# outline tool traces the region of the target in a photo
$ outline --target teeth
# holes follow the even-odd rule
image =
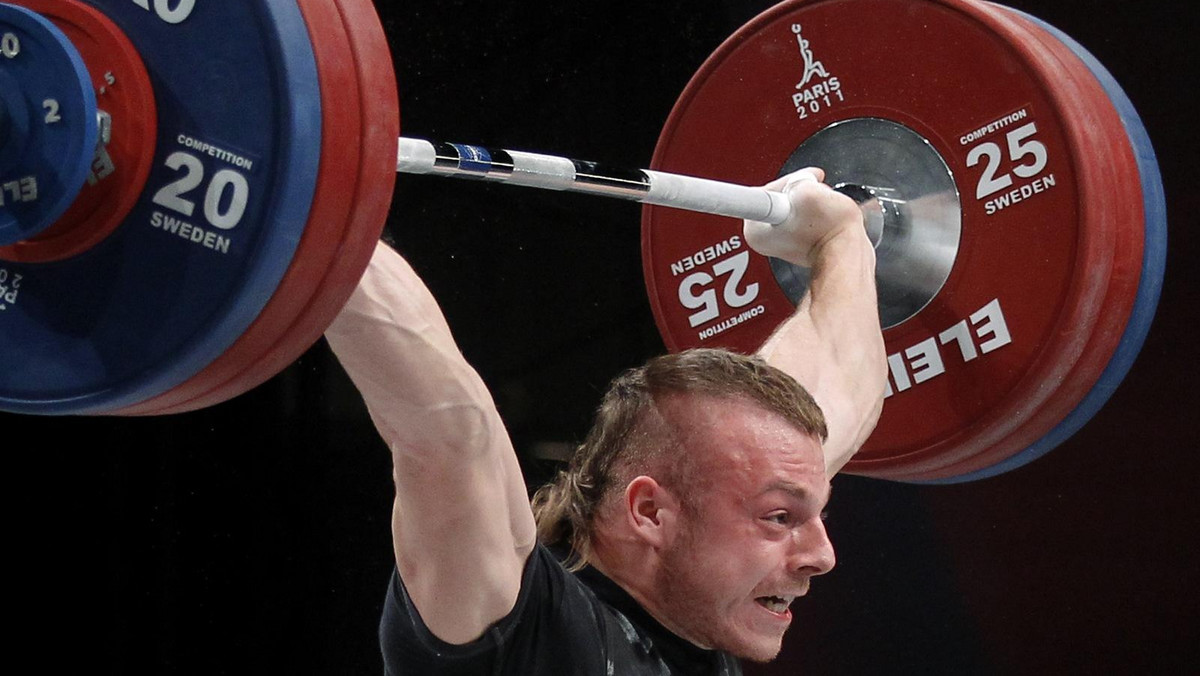
[[[773,596],[768,596],[758,598],[760,604],[775,613],[781,613],[785,612],[790,604],[791,599]]]

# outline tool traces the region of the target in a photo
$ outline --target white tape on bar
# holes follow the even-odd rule
[[[528,186],[556,190],[568,190],[572,188],[576,175],[574,163],[570,159],[546,155],[516,151],[507,151],[513,162],[513,172],[506,180],[506,182]]]
[[[790,214],[790,203],[784,194],[756,187],[745,186],[700,178],[643,170],[650,179],[650,190],[642,202],[775,224],[783,223]]]
[[[400,137],[398,146],[396,171],[407,173],[429,173],[434,170],[436,159],[436,152],[432,143],[423,140]]]

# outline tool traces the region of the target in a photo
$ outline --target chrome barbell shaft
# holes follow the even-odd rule
[[[776,224],[786,221],[792,210],[785,194],[760,188],[682,175],[646,170],[618,169],[595,163],[529,152],[492,149],[463,144],[437,143],[419,139],[399,138],[396,170],[402,173],[425,174],[496,181],[547,189],[599,195],[700,212]]]

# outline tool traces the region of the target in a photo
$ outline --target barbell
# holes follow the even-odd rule
[[[0,341],[7,366],[0,373],[0,410],[38,414],[158,415],[192,410],[230,399],[277,374],[319,338],[354,288],[380,235],[397,171],[483,179],[642,200],[642,260],[651,309],[668,349],[715,345],[752,352],[792,311],[807,287],[806,271],[750,252],[741,237],[741,218],[781,222],[788,202],[756,186],[801,166],[822,166],[829,182],[858,200],[877,253],[877,276],[889,367],[888,395],[879,427],[846,471],[903,481],[965,481],[1007,472],[1044,454],[1087,423],[1128,372],[1150,326],[1161,286],[1166,248],[1165,202],[1151,144],[1130,102],[1104,68],[1072,39],[1028,14],[973,0],[789,0],[767,10],[726,40],[691,79],[667,121],[649,170],[631,170],[528,152],[401,138],[395,78],[382,28],[368,0],[258,0],[234,4],[193,0],[22,0],[0,6]]]

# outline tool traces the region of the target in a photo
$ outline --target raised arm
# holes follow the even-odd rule
[[[792,375],[807,388],[824,411],[830,433],[824,447],[827,472],[831,477],[847,463],[873,430],[881,411],[886,380],[886,357],[879,320],[875,282],[875,253],[864,229],[861,212],[852,200],[819,182],[825,177],[820,170],[803,170],[768,184],[771,188],[784,190],[791,199],[794,214],[789,221],[776,227],[748,221],[745,226],[746,241],[757,251],[812,269],[810,287],[793,316],[786,320],[758,351],[767,361]]]
[[[353,296],[326,333],[329,344],[363,396],[376,427],[391,449],[396,495],[391,523],[398,571],[425,625],[443,641],[459,644],[472,641],[513,608],[519,592],[524,564],[535,543],[536,529],[515,452],[484,383],[459,352],[436,301],[405,260],[381,242]]]

